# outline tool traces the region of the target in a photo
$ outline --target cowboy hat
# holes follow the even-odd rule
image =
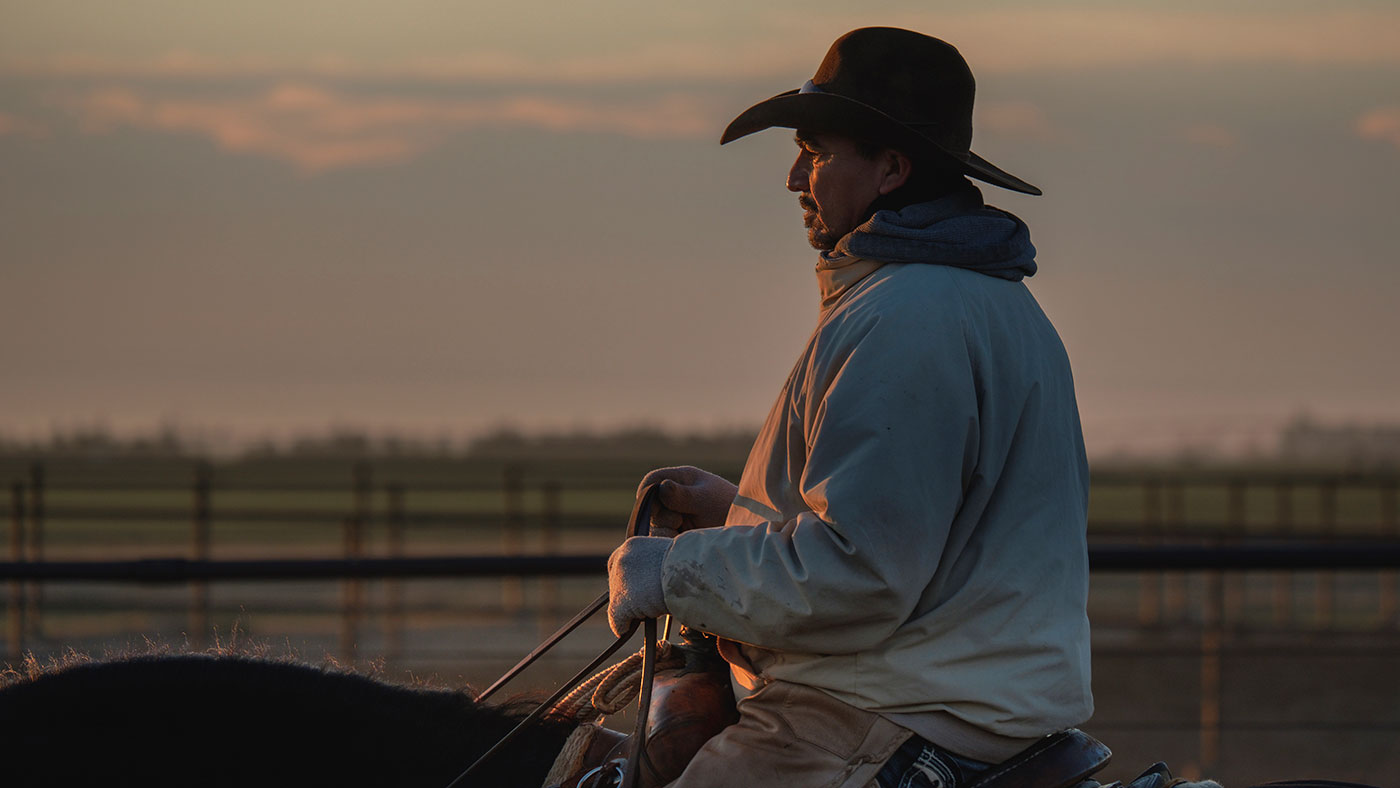
[[[931,161],[988,183],[1027,194],[1040,195],[1042,190],[996,167],[970,150],[975,83],[969,67],[954,46],[933,37],[898,28],[873,27],[854,30],[835,40],[812,79],[798,89],[787,91],[750,107],[734,119],[722,134],[721,145],[769,127],[799,128],[837,133],[893,147],[918,160]]]

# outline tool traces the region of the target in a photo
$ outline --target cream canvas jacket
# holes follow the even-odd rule
[[[662,568],[666,605],[679,620],[732,641],[723,648],[739,684],[751,690],[772,679],[813,686],[857,707],[881,713],[960,754],[993,762],[1011,756],[1033,738],[1082,722],[1092,714],[1085,535],[1088,474],[1068,358],[1053,327],[1023,284],[943,265],[873,263],[853,257],[818,265],[822,302],[818,325],[778,397],[751,452],[725,527],[686,532],[676,538]]]

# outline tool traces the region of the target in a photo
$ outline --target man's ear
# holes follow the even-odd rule
[[[894,149],[886,149],[881,155],[881,160],[883,164],[882,177],[879,187],[879,195],[886,195],[904,185],[908,180],[912,172],[912,162],[908,156]]]

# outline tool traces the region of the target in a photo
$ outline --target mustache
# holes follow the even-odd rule
[[[798,201],[801,208],[814,212],[818,210],[818,206],[814,200],[810,195],[804,193],[799,195]]]

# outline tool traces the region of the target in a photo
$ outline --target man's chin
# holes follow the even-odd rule
[[[836,239],[831,238],[829,233],[814,226],[808,228],[808,239],[809,243],[815,250],[822,251],[834,251]]]

